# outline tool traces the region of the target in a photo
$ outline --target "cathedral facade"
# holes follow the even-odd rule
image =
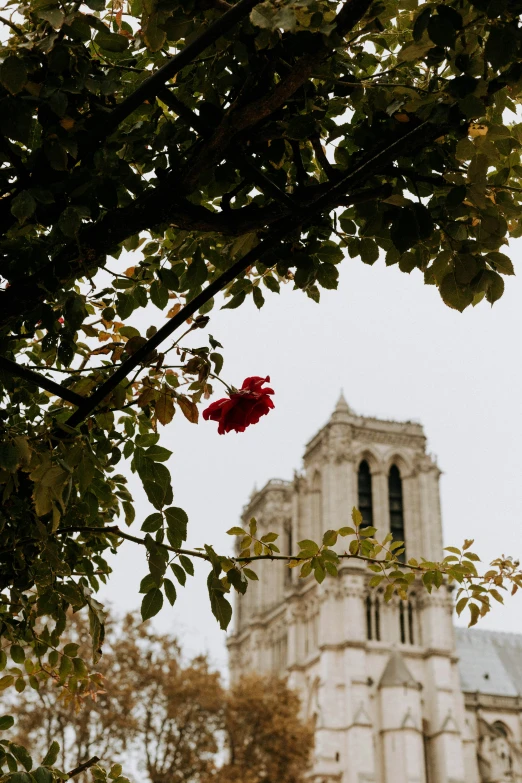
[[[380,589],[369,589],[370,573],[357,560],[344,561],[337,579],[329,577],[320,585],[310,578],[301,580],[295,570],[276,563],[261,562],[256,569],[260,577],[236,603],[235,628],[228,641],[232,681],[249,671],[282,676],[300,693],[304,718],[315,726],[315,748],[311,779],[316,783],[522,783],[522,636],[454,628],[452,595],[446,586],[429,595],[422,585],[412,585],[407,602],[396,598],[385,604]],[[244,527],[255,516],[259,535],[277,531],[282,553],[296,552],[296,542],[305,539],[320,541],[325,530],[350,525],[352,506],[359,507],[365,523],[376,527],[381,538],[390,530],[396,539],[405,540],[407,557],[441,560],[443,555],[438,466],[427,450],[422,425],[357,416],[342,397],[328,422],[306,446],[302,471],[291,482],[274,479],[253,494],[242,515]]]

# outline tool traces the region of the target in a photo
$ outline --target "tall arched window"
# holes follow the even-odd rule
[[[408,627],[409,643],[413,645],[414,643],[414,619],[413,606],[411,602],[412,601],[408,601]]]
[[[376,641],[381,641],[380,626],[380,604],[379,599],[380,598],[376,597],[374,603],[374,609],[375,631],[375,637]]]
[[[312,536],[315,534],[322,534],[322,497],[321,476],[319,472],[315,472],[312,482],[311,504],[312,518]]]
[[[405,617],[404,604],[402,599],[399,604],[399,613],[400,635],[400,640],[401,644],[406,644],[406,630]]]
[[[373,635],[372,632],[372,604],[371,597],[368,595],[366,598],[366,615],[367,637],[368,640],[372,640]]]
[[[369,466],[367,461],[363,460],[359,465],[358,474],[358,507],[363,519],[362,527],[373,526],[372,486],[372,478]]]
[[[395,541],[405,541],[403,505],[402,482],[399,469],[396,465],[392,465],[388,478],[389,507],[390,513],[390,531]],[[405,552],[398,558],[405,563]]]

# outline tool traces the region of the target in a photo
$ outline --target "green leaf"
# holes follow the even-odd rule
[[[245,291],[241,291],[235,295],[229,300],[227,304],[223,305],[221,309],[234,309],[240,306],[244,301],[246,297]]]
[[[330,263],[322,263],[317,270],[317,281],[324,289],[336,289],[338,285],[338,280],[339,274],[337,268]]]
[[[14,679],[13,675],[5,675],[4,677],[0,678],[0,691],[2,691],[9,687],[14,683]]]
[[[359,248],[361,259],[365,264],[372,265],[378,260],[379,254],[379,248],[376,242],[372,239],[363,237],[360,241]]]
[[[227,532],[228,535],[232,535],[237,536],[242,535],[246,535],[246,531],[239,527],[231,527]]]
[[[166,596],[172,607],[174,605],[177,596],[175,587],[173,583],[169,578],[165,578],[163,583]]]
[[[150,51],[154,52],[158,52],[162,47],[165,42],[167,34],[162,24],[165,18],[163,13],[158,13],[154,12],[147,17],[145,15],[142,21],[143,36],[146,44]]]
[[[262,536],[260,540],[264,543],[270,543],[276,541],[279,537],[277,533],[270,532]]]
[[[20,646],[15,644],[11,646],[10,650],[10,654],[12,659],[15,663],[22,664],[25,660],[25,654],[24,649]]]
[[[12,716],[6,715],[1,717],[0,718],[0,731],[4,731],[9,729],[10,728],[14,725],[14,719]]]
[[[36,208],[36,202],[32,195],[27,191],[23,189],[13,200],[11,206],[11,212],[18,221],[23,224],[27,218],[32,216]]]
[[[479,618],[480,614],[480,609],[478,605],[474,603],[469,603],[469,609],[471,617],[469,624],[468,622],[468,627],[474,626],[477,622]]]
[[[198,249],[195,253],[191,263],[188,267],[183,280],[185,289],[187,288],[191,289],[202,285],[206,282],[208,274],[208,270],[200,250]]]
[[[43,19],[48,21],[55,29],[59,29],[62,25],[64,20],[64,14],[61,10],[57,4],[50,4],[47,6],[39,9],[37,13],[39,17]]]
[[[246,568],[243,568],[243,573],[251,580],[258,581],[258,577],[256,573],[252,570],[248,568],[244,567]]]
[[[146,593],[142,601],[141,608],[141,616],[144,621],[156,615],[161,609],[163,605],[163,596],[162,592],[159,588],[155,587]]]
[[[161,310],[165,309],[169,301],[169,293],[168,288],[157,281],[154,281],[150,287],[150,299],[155,306]]]
[[[142,531],[150,533],[156,532],[162,527],[163,523],[163,517],[161,513],[153,513],[146,518],[141,527]]]
[[[493,68],[499,69],[503,66],[508,65],[516,53],[518,45],[518,32],[510,24],[501,26],[490,26],[484,51],[486,59],[490,62]]]
[[[430,17],[427,27],[428,36],[436,45],[444,47],[453,47],[456,37],[456,30],[455,28],[448,18],[444,17],[439,14]]]
[[[322,543],[326,546],[332,546],[336,544],[338,535],[338,532],[334,530],[329,530],[324,533]]]
[[[71,658],[73,658],[77,657],[79,648],[79,645],[75,643],[69,643],[65,645],[63,649],[63,653],[67,656]]]
[[[230,622],[232,615],[232,607],[224,595],[224,589],[222,583],[216,576],[213,569],[209,575],[207,582],[212,612],[218,621],[221,629],[226,630]]]
[[[264,297],[261,290],[259,286],[254,286],[252,291],[253,299],[254,303],[258,309],[261,309],[265,301]]]
[[[472,303],[474,294],[471,289],[462,287],[457,284],[455,272],[450,272],[444,276],[440,285],[439,290],[441,296],[443,300],[448,306],[461,312]]]
[[[314,541],[305,539],[297,543],[301,550],[309,550],[314,552],[315,554],[319,549],[319,545],[315,542]]]
[[[33,778],[35,779],[36,783],[53,783],[54,778],[51,770],[44,766],[40,766],[35,770],[31,773]]]
[[[456,611],[459,617],[466,606],[468,602],[468,597],[463,597],[457,602],[456,607]]]
[[[31,757],[29,753],[25,747],[18,745],[14,743],[10,743],[10,751],[15,757],[25,768],[29,772],[32,768],[33,762]]]
[[[179,561],[187,573],[192,576],[194,575],[194,567],[192,561],[188,557],[184,555],[179,555]]]
[[[0,68],[0,81],[5,88],[14,95],[22,91],[28,79],[28,74],[27,69],[22,59],[14,55],[9,55],[4,61]]]
[[[170,567],[180,584],[184,586],[186,582],[186,572],[178,563],[174,562],[170,564]]]
[[[509,257],[502,253],[494,251],[487,254],[487,259],[492,262],[495,269],[502,274],[509,275],[514,275],[515,273],[512,261]]]
[[[163,462],[168,460],[172,454],[172,451],[158,445],[153,445],[145,451],[146,457],[153,460],[155,462]]]
[[[113,52],[123,52],[128,48],[129,42],[125,36],[113,33],[108,30],[105,32],[99,32],[94,39],[95,44],[106,51]]]
[[[186,513],[183,509],[176,507],[170,507],[165,510],[165,516],[168,528],[168,535],[170,544],[176,549],[180,548],[182,544],[187,538],[187,533],[188,517]]]
[[[344,256],[342,248],[338,245],[332,242],[324,242],[316,253],[317,257],[323,262],[334,264],[338,264],[343,260]]]

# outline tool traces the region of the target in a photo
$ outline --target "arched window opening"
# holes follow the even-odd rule
[[[380,603],[378,598],[376,598],[374,604],[375,636],[376,641],[381,641],[380,628]]]
[[[312,515],[312,532],[317,533],[322,532],[322,499],[321,480],[321,476],[319,472],[316,472],[313,478],[312,485],[312,509],[311,507]]]
[[[405,541],[403,506],[402,482],[399,469],[396,465],[393,465],[390,470],[388,478],[389,507],[390,513],[390,532],[392,533],[394,541]],[[401,562],[405,562],[405,551],[398,558]]]
[[[373,526],[372,484],[372,478],[369,466],[367,461],[363,460],[359,465],[358,474],[358,507],[363,519],[361,527]]]
[[[414,643],[414,625],[413,608],[412,604],[409,600],[407,605],[408,611],[408,627],[409,643],[413,645]]]
[[[403,601],[400,601],[399,606],[399,612],[400,634],[400,640],[401,644],[406,644],[406,629],[405,616],[404,605]]]
[[[509,733],[508,729],[505,724],[500,721],[497,721],[492,724],[492,728],[494,729],[497,734],[507,739],[509,738]]]
[[[366,599],[366,614],[367,636],[367,640],[372,640],[372,604],[371,597],[368,595]]]

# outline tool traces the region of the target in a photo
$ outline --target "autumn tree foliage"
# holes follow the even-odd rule
[[[0,119],[0,485],[2,490],[0,572],[2,689],[47,688],[52,681],[77,701],[99,687],[97,673],[71,642],[63,643],[69,609],[89,615],[92,663],[99,664],[105,633],[105,611],[95,597],[100,583],[111,576],[106,557],[126,539],[143,548],[147,566],[139,587],[143,620],[153,616],[191,582],[195,557],[207,562],[209,600],[222,629],[231,622],[230,590],[245,593],[256,559],[269,557],[318,580],[335,576],[342,559],[360,558],[375,572],[371,584],[386,582],[387,599],[421,578],[428,590],[457,581],[458,612],[467,607],[473,624],[505,590],[522,586],[519,563],[505,556],[482,569],[469,541],[450,549],[441,563],[401,561],[402,545],[363,525],[356,509],[352,526],[325,532],[321,541],[302,541],[294,553],[280,554],[274,533],[258,538],[254,519],[238,536],[237,554],[217,553],[208,543],[186,551],[187,513],[174,504],[168,451],[159,436],[181,414],[196,425],[202,405],[228,438],[245,426],[261,426],[274,401],[258,387],[262,378],[225,378],[220,338],[212,333],[213,307],[237,309],[249,298],[259,307],[285,285],[317,302],[322,289],[335,289],[345,255],[371,265],[380,257],[438,290],[444,303],[456,310],[496,303],[514,269],[506,245],[521,234],[522,129],[516,114],[522,87],[520,0],[452,0],[442,3],[413,0],[181,0],[79,0],[31,0],[7,3],[1,14]],[[37,769],[23,746],[0,740],[0,770],[26,782],[60,777],[55,744]],[[124,463],[141,482],[152,509],[146,519],[137,519]],[[141,334],[132,317],[145,307],[151,325]],[[226,397],[208,403],[223,380]],[[101,782],[108,772],[92,766]]]
[[[44,754],[54,738],[61,743],[59,762],[63,769],[75,768],[86,758],[97,756],[103,762],[119,761],[128,765],[130,761],[152,783],[207,783],[236,780],[248,783],[303,783],[314,745],[311,728],[301,721],[299,699],[282,680],[253,676],[242,679],[230,691],[224,688],[218,673],[212,670],[204,657],[198,657],[187,663],[175,638],[167,634],[157,634],[137,616],[129,615],[109,625],[106,649],[96,668],[101,677],[98,691],[83,700],[81,709],[49,679],[41,686],[38,693],[30,689],[20,694],[12,714],[16,718],[15,741],[35,754]],[[71,619],[68,636],[80,644],[79,652],[88,655],[88,626],[79,614]]]

